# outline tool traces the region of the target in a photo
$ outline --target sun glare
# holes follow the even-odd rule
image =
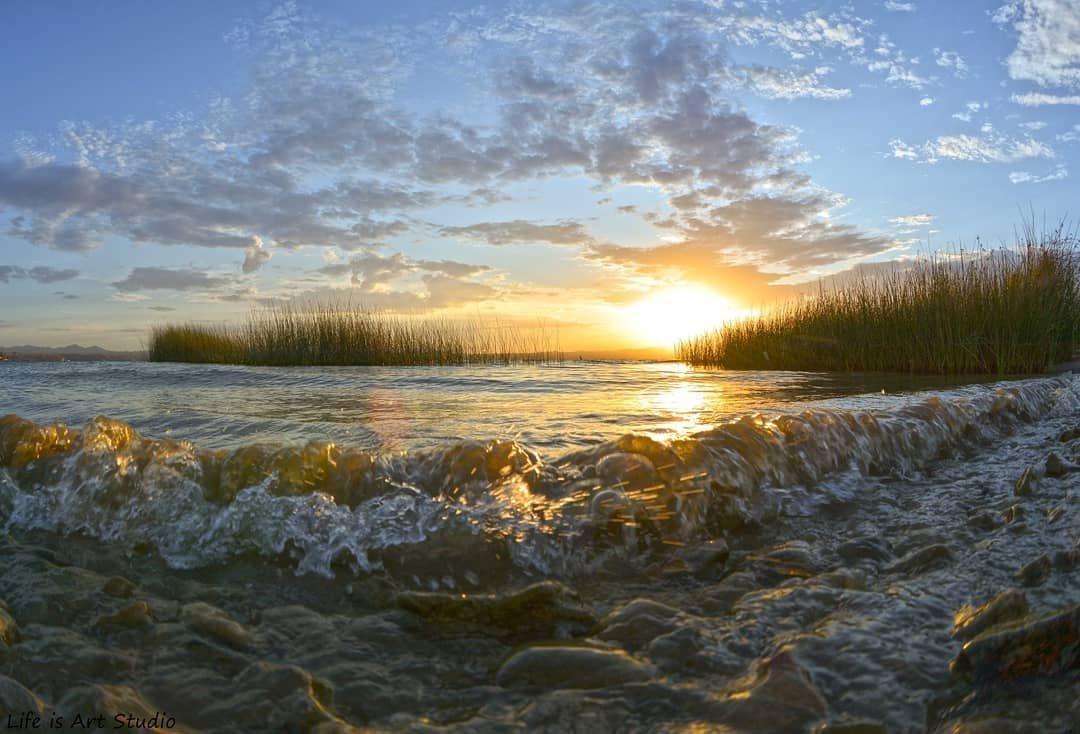
[[[697,335],[740,317],[745,309],[738,308],[730,300],[711,290],[700,286],[682,286],[667,288],[657,291],[630,305],[627,310],[628,328],[636,339],[649,346],[669,346],[680,340]]]

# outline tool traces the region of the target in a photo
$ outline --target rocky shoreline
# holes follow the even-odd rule
[[[789,501],[769,524],[729,529],[723,537],[652,553],[647,568],[614,554],[587,577],[527,578],[475,592],[417,590],[383,573],[297,576],[289,562],[239,556],[222,565],[187,571],[168,568],[155,553],[47,531],[19,530],[0,540],[0,716],[130,717],[132,731],[620,731],[921,732],[1068,732],[1080,725],[1080,501],[1080,435],[1075,414],[1066,411],[1018,428],[993,444],[947,456],[915,475],[859,476],[857,491],[835,491],[811,509]],[[164,727],[154,715],[175,717],[175,728]]]

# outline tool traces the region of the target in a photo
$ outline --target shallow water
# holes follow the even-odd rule
[[[1080,724],[1080,705],[1071,691],[1080,683],[1080,430],[1080,378],[1065,376],[962,386],[897,378],[693,371],[674,365],[574,364],[559,368],[287,370],[131,364],[0,365],[0,411],[21,414],[0,420],[1,601],[0,707],[15,699],[58,715],[168,712],[187,731],[443,731],[832,731],[861,722],[863,731],[1070,731]],[[965,609],[1016,588],[966,631],[952,634]]]
[[[64,422],[78,427],[99,414],[122,420],[148,435],[183,438],[207,448],[233,448],[250,443],[325,440],[362,449],[415,449],[457,440],[517,439],[538,450],[579,448],[633,432],[673,438],[748,412],[775,410],[792,411],[821,400],[840,408],[892,405],[913,391],[959,384],[946,378],[779,372],[733,372],[691,369],[679,363],[581,362],[545,366],[268,368],[131,362],[93,363],[0,363],[0,410],[43,422]]]

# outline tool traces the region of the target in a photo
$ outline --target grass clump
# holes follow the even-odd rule
[[[941,374],[1035,374],[1072,358],[1080,311],[1076,234],[1063,226],[1039,236],[1027,225],[1018,248],[922,258],[909,268],[876,277],[866,277],[775,308],[755,318],[727,325],[676,345],[679,357],[690,364],[735,369],[767,369],[813,371],[866,371]]]
[[[152,330],[148,349],[150,361],[280,366],[371,365],[401,366],[539,363],[561,361],[557,332],[541,325],[528,330],[501,324],[425,317],[394,316],[374,311],[321,305],[301,308],[284,305],[252,313],[247,322],[236,326],[210,326],[198,324],[163,325]]]

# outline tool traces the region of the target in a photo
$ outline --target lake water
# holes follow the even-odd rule
[[[0,362],[0,410],[42,422],[63,422],[77,427],[99,414],[122,420],[151,436],[187,439],[207,448],[233,448],[254,442],[303,442],[320,439],[355,448],[387,450],[429,447],[452,441],[514,438],[545,453],[585,447],[635,431],[663,439],[685,435],[752,412],[797,412],[808,407],[868,408],[897,406],[921,390],[947,388],[971,382],[949,378],[780,372],[733,372],[693,369],[678,363],[571,362],[546,366],[269,368],[122,362],[28,363]]]
[[[0,701],[67,712],[167,712],[184,731],[803,731],[862,722],[865,731],[946,731],[987,719],[1006,730],[1070,731],[1079,720],[1075,647],[1080,619],[1080,429],[1080,378],[1065,375],[1008,381],[694,370],[673,363],[574,363],[553,366],[452,368],[263,368],[135,363],[0,363],[0,436],[0,662],[22,688],[0,687]],[[991,614],[954,633],[971,610],[1003,593]],[[994,621],[1017,621],[1016,630],[974,632]]]

